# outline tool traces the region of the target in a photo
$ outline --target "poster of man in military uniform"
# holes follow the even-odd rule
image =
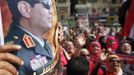
[[[55,0],[7,0],[9,8],[11,12],[12,16],[12,23],[11,23],[9,31],[6,37],[5,38],[5,44],[16,44],[21,45],[21,49],[19,51],[13,52],[11,52],[21,58],[24,62],[24,64],[23,66],[19,66],[15,65],[19,73],[19,75],[60,75],[60,69],[59,71],[60,65],[58,49],[57,41],[58,39],[56,33],[54,32],[58,32],[54,30],[59,27],[56,26],[57,22],[57,17],[56,13]]]

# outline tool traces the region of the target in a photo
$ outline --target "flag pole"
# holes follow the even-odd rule
[[[1,7],[0,8],[0,45],[4,45],[4,38],[3,29],[2,22],[2,18]]]

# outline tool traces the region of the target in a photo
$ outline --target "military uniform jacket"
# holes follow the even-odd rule
[[[59,54],[57,53],[55,53],[55,56],[53,55],[52,50],[48,42],[46,41],[45,40],[45,44],[44,48],[39,44],[37,40],[36,40],[26,32],[17,25],[13,24],[12,24],[10,28],[9,33],[5,39],[6,44],[17,44],[22,46],[21,50],[14,52],[12,53],[14,54],[21,58],[24,62],[24,65],[22,66],[15,65],[19,72],[19,75],[52,75],[56,73],[57,74],[57,72],[56,72],[59,64],[58,65],[59,61]]]

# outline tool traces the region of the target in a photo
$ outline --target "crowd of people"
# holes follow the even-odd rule
[[[110,31],[106,33],[106,29],[102,24],[94,27],[96,29],[92,29],[90,30],[85,27],[81,26],[78,24],[77,28],[71,28],[65,31],[64,39],[63,40],[61,45],[63,50],[64,50],[61,58],[62,63],[62,66],[65,68],[68,63],[69,60],[74,58],[75,57],[84,57],[88,60],[90,65],[89,67],[89,71],[88,75],[133,75],[134,68],[133,70],[132,68],[133,64],[132,63],[128,63],[125,61],[128,61],[123,59],[126,57],[133,56],[134,54],[133,55],[132,41],[131,41],[128,39],[124,39],[120,37],[120,31],[113,30],[113,26]],[[64,57],[66,57],[66,55],[70,57],[70,59],[62,59]],[[127,68],[127,65],[126,67],[127,64],[131,65],[130,68]],[[126,56],[124,57],[120,56],[122,55]],[[133,62],[132,60],[128,62]],[[65,51],[67,52],[65,55]],[[66,63],[63,62],[66,61]],[[126,71],[126,68],[128,69]],[[109,64],[111,63],[112,65]],[[83,74],[78,74],[81,75]],[[131,74],[130,72],[131,70]],[[86,73],[85,75],[87,75]]]

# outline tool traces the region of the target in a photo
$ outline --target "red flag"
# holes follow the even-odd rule
[[[122,35],[125,36],[129,36],[134,23],[134,0],[132,0],[130,7],[128,10],[128,12],[127,12],[124,25],[122,29]]]
[[[121,54],[115,54],[121,58],[121,60],[125,61],[127,64],[134,64],[134,60],[133,62],[134,56],[125,55]]]

